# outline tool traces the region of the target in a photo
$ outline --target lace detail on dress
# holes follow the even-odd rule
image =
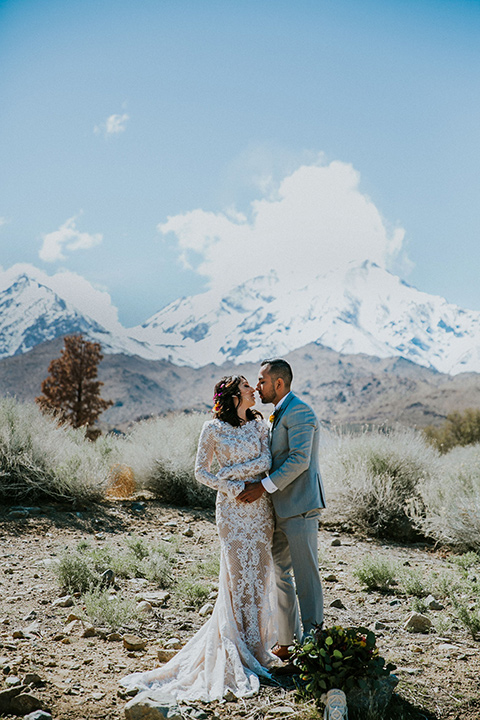
[[[267,426],[262,421],[251,421],[237,429],[217,419],[205,423],[200,437],[195,469],[196,479],[217,490],[216,517],[221,549],[221,556],[218,598],[211,618],[175,657],[163,667],[144,673],[133,673],[120,682],[128,688],[160,689],[178,699],[211,701],[221,699],[229,690],[239,697],[254,695],[259,689],[259,676],[271,677],[267,668],[282,664],[269,652],[276,640],[277,601],[271,545],[274,526],[272,504],[266,492],[254,503],[242,503],[235,498],[244,489],[244,480],[258,481],[271,466]],[[210,472],[214,454],[222,467],[216,475]]]

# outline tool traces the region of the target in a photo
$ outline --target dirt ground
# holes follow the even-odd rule
[[[188,573],[188,564],[219,553],[213,511],[172,508],[146,498],[143,511],[130,501],[113,501],[94,509],[73,510],[54,506],[40,506],[39,514],[17,519],[8,518],[9,508],[0,509],[0,691],[7,689],[17,676],[22,680],[27,673],[36,673],[42,683],[31,691],[55,717],[64,720],[123,719],[126,698],[119,695],[118,681],[124,674],[156,667],[158,651],[170,637],[179,637],[184,644],[204,622],[197,612],[172,599],[153,611],[141,625],[121,629],[121,635],[131,631],[147,640],[145,650],[135,652],[125,649],[122,639],[108,641],[103,634],[87,637],[65,631],[68,615],[81,610],[81,597],[73,607],[63,608],[52,605],[62,594],[51,566],[64,552],[86,538],[93,545],[123,545],[127,534],[142,536],[146,541],[169,540],[174,533],[181,539],[176,572],[179,577]],[[336,518],[335,508],[330,508],[319,531],[320,565],[324,582],[326,624],[359,625],[375,628],[380,654],[397,665],[398,701],[391,718],[477,720],[480,716],[480,644],[455,623],[447,633],[412,634],[402,628],[411,607],[411,598],[364,592],[351,571],[366,554],[384,555],[426,572],[443,569],[447,554],[428,547],[379,542],[350,533]],[[184,707],[185,717],[236,718],[315,717],[310,708],[295,703],[295,689],[287,677],[281,686],[263,686],[258,697],[247,700]],[[139,590],[135,582],[118,579],[118,592],[131,597]],[[142,590],[159,590],[151,583]],[[437,612],[430,612],[435,627]]]

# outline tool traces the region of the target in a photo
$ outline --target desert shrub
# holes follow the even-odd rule
[[[205,603],[211,591],[211,586],[201,581],[184,578],[179,580],[176,586],[175,593],[179,601],[186,606],[190,606],[199,607]]]
[[[106,626],[115,631],[137,619],[138,615],[137,604],[135,600],[110,594],[107,590],[102,590],[98,588],[94,588],[87,592],[82,598],[86,614],[93,624],[102,626]]]
[[[172,415],[138,423],[131,432],[121,443],[123,463],[132,469],[138,486],[151,491],[162,501],[183,506],[213,506],[215,502],[215,493],[209,488],[197,482],[194,476],[194,467],[199,435],[207,416],[195,413]]]
[[[397,585],[396,577],[398,573],[398,565],[386,559],[372,556],[363,557],[360,565],[356,567],[353,571],[354,576],[369,590],[378,590],[382,592],[391,592],[393,586]]]
[[[446,416],[446,420],[440,427],[432,426],[427,426],[423,431],[428,441],[436,447],[440,452],[445,453],[449,451],[456,446],[464,446],[472,444],[480,443],[480,410],[470,408],[462,412],[454,412]]]
[[[401,588],[406,595],[418,598],[425,598],[429,593],[428,585],[429,579],[419,571],[414,569],[408,569],[401,572],[399,581]]]
[[[460,622],[470,633],[474,641],[480,638],[480,612],[478,608],[474,607],[470,607],[465,603],[454,599],[454,605],[457,617]]]
[[[374,430],[355,435],[350,433],[333,437],[322,454],[322,468],[326,485],[332,495],[341,500],[342,512],[347,519],[366,530],[383,537],[392,536],[396,538],[409,539],[415,537],[415,529],[409,510],[412,501],[417,498],[417,509],[420,510],[418,486],[421,481],[436,475],[439,462],[439,453],[429,445],[421,434],[409,429],[397,429],[387,432]]]
[[[83,545],[81,550],[77,545],[77,554],[84,564],[94,569],[98,579],[106,569],[111,569],[117,577],[126,578],[146,578],[156,583],[163,588],[169,587],[173,581],[172,569],[174,561],[171,548],[162,543],[154,545],[147,544],[143,539],[136,537],[126,539],[126,549],[123,550],[109,546],[91,549],[89,545]]]
[[[441,465],[434,474],[425,475],[418,487],[421,503],[420,510],[412,506],[412,513],[423,532],[438,541],[462,550],[478,551],[480,547],[480,445],[457,447],[442,457]]]
[[[65,552],[62,556],[58,564],[53,568],[61,587],[72,592],[86,592],[91,589],[100,582],[100,576],[95,570],[94,564],[91,559],[83,553],[75,552]]]
[[[37,501],[45,498],[70,501],[89,502],[101,499],[108,475],[108,466],[114,447],[111,440],[105,440],[97,446],[86,439],[84,429],[74,429],[68,426],[59,426],[54,419],[43,415],[34,404],[23,404],[11,398],[0,399],[0,499],[9,502]]]

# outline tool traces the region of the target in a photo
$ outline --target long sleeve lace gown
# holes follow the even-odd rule
[[[205,423],[200,437],[195,469],[197,480],[217,490],[216,519],[221,548],[220,572],[218,597],[211,617],[189,642],[165,665],[151,671],[129,675],[120,682],[129,689],[160,690],[179,700],[197,700],[208,701],[222,699],[229,691],[238,697],[249,697],[259,690],[259,677],[270,677],[269,669],[280,664],[270,651],[276,640],[276,593],[271,545],[273,530],[273,512],[270,499],[265,492],[257,502],[246,504],[235,499],[245,486],[245,480],[259,481],[269,469],[271,462],[267,427],[263,421],[253,420],[239,427],[215,419]],[[210,471],[215,454],[221,469],[216,475]]]

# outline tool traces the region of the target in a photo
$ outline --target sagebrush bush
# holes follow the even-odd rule
[[[378,590],[381,592],[391,592],[393,586],[397,585],[397,578],[399,571],[398,564],[384,558],[371,556],[364,556],[359,566],[354,569],[353,573],[366,589],[371,590]]]
[[[102,590],[99,588],[94,588],[86,593],[82,599],[85,609],[86,614],[91,622],[95,625],[106,626],[112,630],[115,631],[137,619],[138,615],[137,604],[135,600],[110,594],[107,590]]]
[[[58,564],[53,568],[61,587],[72,592],[86,592],[100,583],[100,575],[96,572],[94,563],[91,558],[80,552],[70,552],[66,551],[62,556]]]
[[[194,474],[195,457],[201,428],[208,416],[196,413],[173,415],[144,421],[137,424],[132,431],[120,444],[122,456],[122,462],[133,470],[137,486],[151,491],[163,502],[184,506],[197,506],[206,507],[213,506],[215,502],[215,492],[196,481]]]
[[[410,539],[416,535],[409,509],[412,502],[416,499],[418,512],[420,498],[418,488],[419,483],[437,475],[440,461],[439,453],[429,445],[420,433],[407,429],[394,429],[387,432],[378,429],[355,434],[333,435],[322,453],[322,468],[326,485],[330,494],[341,499],[343,515],[352,522],[366,530],[383,537],[393,536],[399,539]]]
[[[84,429],[74,429],[69,426],[59,426],[56,420],[42,414],[34,404],[21,403],[11,398],[2,398],[0,402],[0,499],[9,502],[22,502],[49,499],[84,502],[93,502],[102,499],[108,476],[108,469],[115,451],[114,443],[109,439],[104,439],[95,444],[86,439]]]
[[[421,509],[413,509],[417,524],[423,532],[438,541],[462,550],[480,551],[480,445],[457,447],[442,457],[441,464],[434,474],[426,474],[419,484],[418,488],[421,501]]]
[[[454,447],[480,443],[480,410],[470,408],[462,412],[454,412],[446,416],[446,420],[440,427],[432,426],[425,427],[423,431],[429,442],[433,444],[440,452],[445,453],[449,451]]]

